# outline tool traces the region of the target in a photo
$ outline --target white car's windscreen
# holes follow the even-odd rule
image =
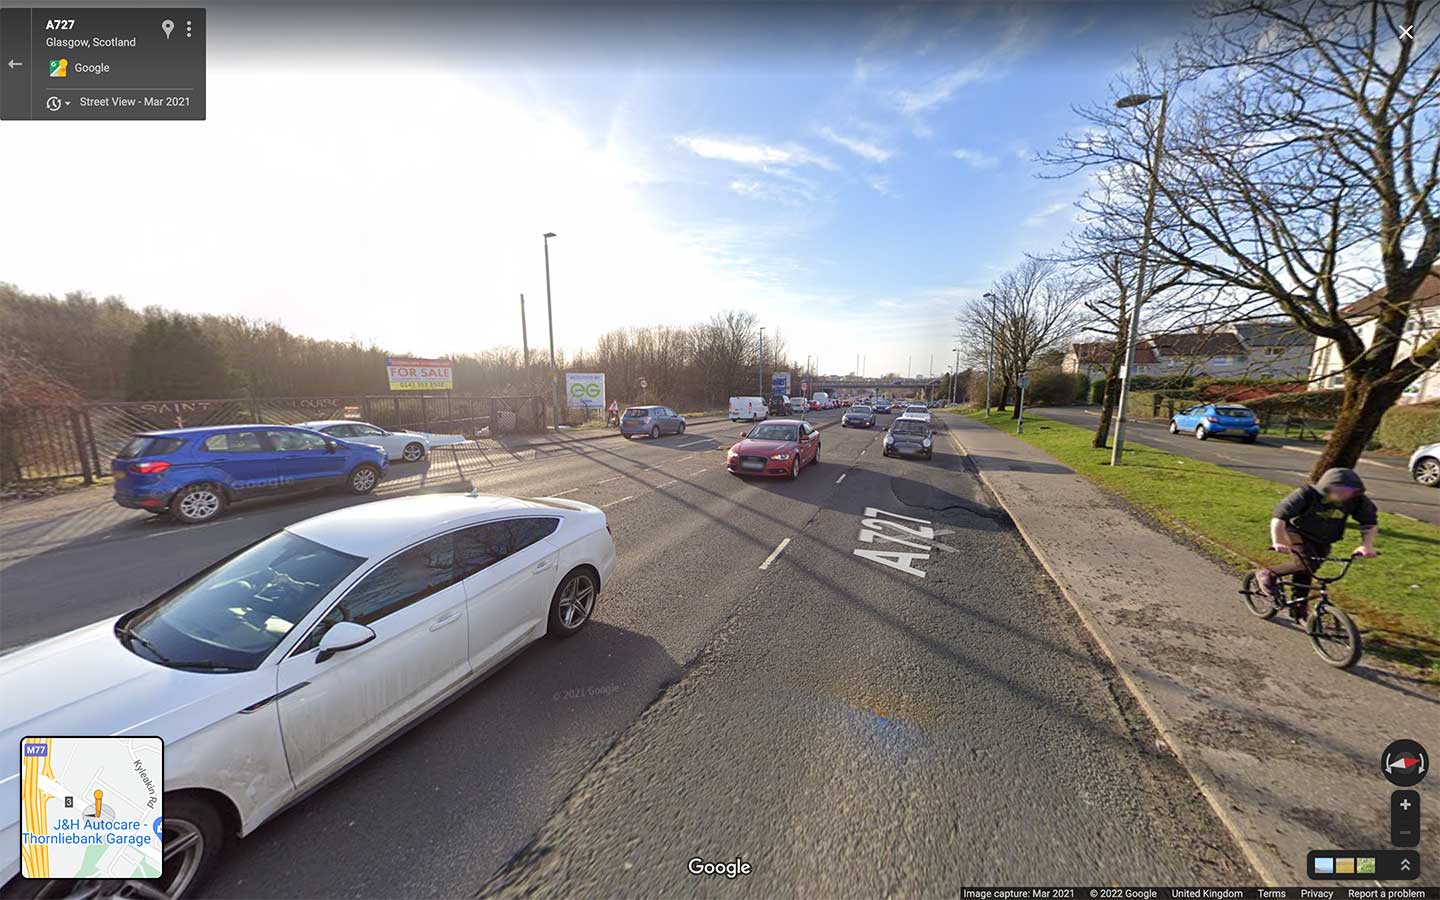
[[[171,667],[225,670],[251,670],[325,597],[364,560],[282,530],[206,570],[117,624],[117,634],[131,651]]]

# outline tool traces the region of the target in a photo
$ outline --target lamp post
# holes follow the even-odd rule
[[[1129,388],[1141,318],[1141,309],[1145,284],[1147,261],[1158,182],[1158,170],[1162,160],[1164,135],[1168,106],[1168,90],[1157,95],[1133,94],[1117,100],[1115,106],[1122,109],[1141,106],[1155,100],[1160,100],[1160,110],[1157,124],[1153,157],[1150,168],[1134,297],[1126,338],[1125,364],[1121,371],[1121,381],[1111,458],[1111,466],[1121,466]]]
[[[527,379],[529,365],[528,334],[525,310],[525,301],[524,294],[520,293],[520,307],[522,323],[522,341],[524,365],[527,371]]]
[[[990,300],[990,322],[987,337],[986,360],[986,418],[991,415],[991,386],[992,354],[994,343],[995,308],[996,296],[993,292],[986,292],[981,298]]]
[[[559,390],[558,373],[555,350],[553,327],[553,310],[551,296],[551,287],[550,268],[548,250],[548,240],[557,236],[552,232],[547,232],[543,234],[547,301],[547,315],[549,330],[550,360],[552,389],[553,421],[554,431],[558,433],[560,423]]]
[[[951,404],[954,405],[957,400],[957,385],[959,370],[959,348],[951,348],[955,354],[955,363],[951,379]]]
[[[765,390],[763,374],[765,352],[764,345],[764,336],[765,326],[759,328],[759,360],[758,367],[759,393],[763,400],[768,397]]]

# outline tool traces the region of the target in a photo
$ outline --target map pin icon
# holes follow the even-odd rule
[[[168,40],[175,26],[173,20],[167,19],[162,21],[161,26],[163,32]]]

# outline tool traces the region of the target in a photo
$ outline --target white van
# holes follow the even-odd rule
[[[830,408],[830,395],[826,392],[814,392],[811,397],[812,401],[818,403],[821,409],[826,409]]]
[[[755,396],[747,397],[729,397],[729,417],[732,422],[741,421],[761,421],[767,418],[767,406],[764,398]]]
[[[809,402],[802,396],[788,398],[788,408],[791,414],[802,416],[809,411]]]

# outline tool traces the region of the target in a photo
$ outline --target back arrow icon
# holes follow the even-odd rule
[[[12,59],[7,62],[7,66],[12,69],[18,66],[23,66],[24,63]]]

